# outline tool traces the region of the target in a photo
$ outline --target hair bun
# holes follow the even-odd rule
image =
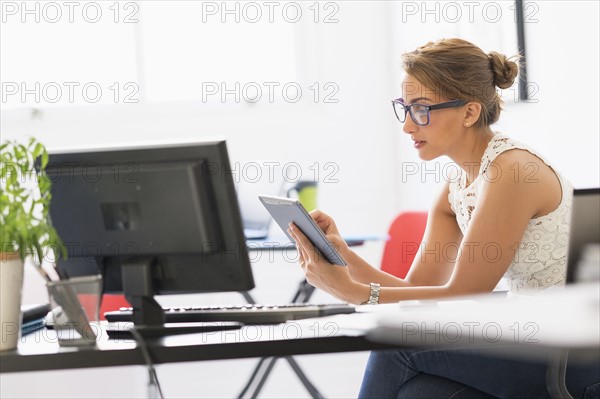
[[[503,54],[493,51],[488,54],[492,71],[494,75],[494,84],[501,89],[506,89],[512,86],[519,71],[519,67],[517,62],[510,60]]]

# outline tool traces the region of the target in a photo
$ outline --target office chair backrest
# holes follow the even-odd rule
[[[403,212],[393,221],[388,231],[389,239],[384,248],[381,267],[382,270],[397,277],[404,278],[407,274],[422,241],[427,221],[427,212],[423,211],[414,211],[412,212]]]

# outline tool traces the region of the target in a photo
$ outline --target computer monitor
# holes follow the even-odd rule
[[[67,258],[58,260],[59,270],[70,276],[102,273],[106,292],[123,292],[133,308],[133,320],[136,325],[160,325],[164,323],[163,310],[153,297],[157,294],[171,294],[251,290],[254,284],[225,140],[179,144],[135,146],[69,151],[51,151],[47,172],[52,183],[50,215],[53,224],[67,248]]]
[[[581,263],[581,258],[584,247],[588,244],[594,244],[598,245],[600,242],[600,188],[594,188],[590,189],[575,189],[572,208],[571,221],[568,256],[567,283],[571,283],[576,282],[579,272],[578,268]]]

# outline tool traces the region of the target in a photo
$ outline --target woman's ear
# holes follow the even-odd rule
[[[467,103],[465,107],[465,111],[463,123],[465,127],[469,127],[475,125],[479,119],[481,114],[482,108],[481,104],[478,102],[472,101]]]

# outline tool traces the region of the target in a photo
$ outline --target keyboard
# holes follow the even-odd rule
[[[258,305],[254,304],[229,306],[186,307],[178,308],[165,308],[165,323],[205,322],[226,321],[236,321],[245,324],[273,324],[282,323],[287,321],[341,314],[355,313],[355,306],[341,303],[335,304],[319,304],[293,303],[282,305]],[[131,322],[132,308],[122,308],[117,311],[106,312],[105,317],[108,322]]]

